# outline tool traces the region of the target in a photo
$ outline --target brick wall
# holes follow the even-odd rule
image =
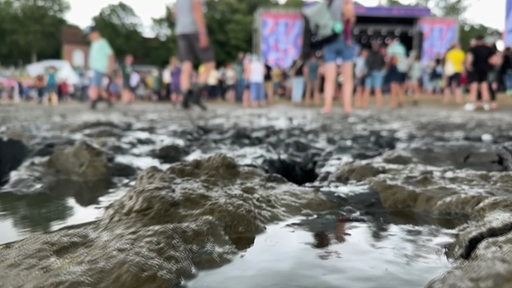
[[[82,57],[77,56],[79,52],[77,51],[81,51],[83,56],[83,63],[87,68],[88,60],[88,56],[89,50],[88,46],[83,45],[69,44],[64,44],[62,48],[62,58],[68,61],[72,64],[71,65],[75,66],[78,64],[73,62],[80,59],[77,59]],[[73,59],[73,55],[75,52],[75,59]]]

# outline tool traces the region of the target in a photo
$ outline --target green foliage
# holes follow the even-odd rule
[[[102,9],[99,14],[93,20],[101,34],[109,41],[117,56],[123,56],[131,53],[138,54],[142,40],[141,32],[143,28],[142,21],[131,7],[122,2],[119,3],[114,5],[110,5]]]
[[[19,61],[26,63],[39,58],[60,58],[61,47],[60,32],[62,27],[65,23],[63,16],[69,9],[68,1],[62,0],[0,0],[0,62],[10,64],[18,64]]]
[[[28,63],[33,58],[60,58],[61,52],[60,30],[65,24],[64,15],[70,9],[67,0],[0,0],[0,64],[11,64]],[[174,31],[175,21],[169,8],[162,17],[153,19],[152,31],[145,31],[140,18],[131,7],[122,3],[107,6],[93,19],[102,33],[110,41],[119,59],[129,53],[134,54],[139,62],[150,64],[163,65],[167,63],[170,56],[177,54],[177,43]],[[257,9],[273,7],[300,8],[303,4],[303,0],[206,0],[206,20],[218,62],[224,64],[233,61],[238,53],[252,51],[254,16]],[[430,7],[436,16],[458,17],[466,11],[469,4],[468,0],[417,0],[411,4]],[[468,45],[470,39],[477,35],[492,32],[490,28],[480,25],[474,25],[462,22],[460,37],[461,45]],[[400,0],[387,0],[389,5],[404,5]]]

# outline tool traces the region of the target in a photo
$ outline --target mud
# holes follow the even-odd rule
[[[239,110],[226,106],[216,106],[205,114],[194,112],[188,114],[165,105],[143,105],[91,113],[76,105],[62,106],[54,108],[32,106],[4,107],[0,117],[4,139],[0,143],[0,179],[4,179],[0,194],[0,219],[6,219],[28,231],[29,238],[0,246],[0,257],[7,260],[0,264],[0,269],[6,276],[0,287],[180,287],[202,270],[221,267],[254,245],[267,226],[297,216],[306,217],[298,226],[316,236],[320,247],[334,244],[331,233],[310,228],[315,221],[335,222],[337,217],[360,219],[370,227],[377,240],[388,225],[411,225],[433,237],[443,229],[450,231],[451,238],[441,247],[453,265],[447,272],[434,278],[426,287],[511,287],[512,175],[512,118],[506,111],[491,113],[470,113],[429,106],[393,111],[358,112],[350,116],[340,114],[322,115],[315,110],[279,106],[264,110]],[[81,222],[91,222],[54,231],[57,223],[63,223],[75,213],[66,202],[71,198],[81,206],[88,207],[115,192],[121,197],[109,199],[100,218],[84,218]],[[350,283],[366,288],[358,277],[350,279]],[[419,282],[397,282],[389,285],[415,285]],[[371,254],[359,260],[371,262]]]
[[[231,158],[219,154],[206,159],[179,164],[164,171],[152,167],[139,175],[133,188],[120,199],[107,208],[104,217],[98,222],[78,227],[72,227],[46,235],[35,235],[16,243],[3,246],[0,250],[0,257],[5,260],[0,265],[0,271],[4,272],[3,283],[11,286],[56,287],[179,287],[185,278],[191,278],[197,269],[215,268],[230,261],[237,251],[251,245],[257,235],[263,232],[266,224],[301,214],[328,210],[333,207],[321,194],[280,181],[276,183],[259,169],[239,167]]]

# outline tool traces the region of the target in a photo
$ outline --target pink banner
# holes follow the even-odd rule
[[[424,18],[419,21],[419,26],[423,34],[422,57],[422,62],[426,63],[435,59],[439,55],[443,55],[448,51],[449,47],[458,41],[458,23],[456,19],[446,18]]]
[[[294,13],[276,12],[266,12],[261,15],[261,51],[263,59],[271,66],[276,66],[284,68],[290,67],[293,61],[299,57],[302,49],[303,20],[302,15],[298,12]]]

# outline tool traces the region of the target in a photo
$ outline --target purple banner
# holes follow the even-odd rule
[[[512,47],[512,0],[507,0],[506,11],[505,31],[505,46],[508,47]]]
[[[381,6],[375,7],[367,7],[357,5],[359,6],[355,6],[356,14],[359,16],[367,16],[398,17],[414,17],[412,18],[426,17],[431,15],[431,12],[429,8],[421,7],[407,7],[395,6],[385,7]]]
[[[261,50],[262,56],[266,63],[273,67],[277,66],[283,68],[287,68],[291,66],[292,62],[300,56],[302,47],[303,25],[303,21],[301,13],[266,12],[261,15],[261,23],[262,27],[261,38]]]
[[[419,25],[423,34],[422,57],[422,63],[427,63],[434,60],[439,55],[443,55],[448,51],[449,47],[458,41],[458,24],[455,19],[439,18],[425,18],[420,20]]]

